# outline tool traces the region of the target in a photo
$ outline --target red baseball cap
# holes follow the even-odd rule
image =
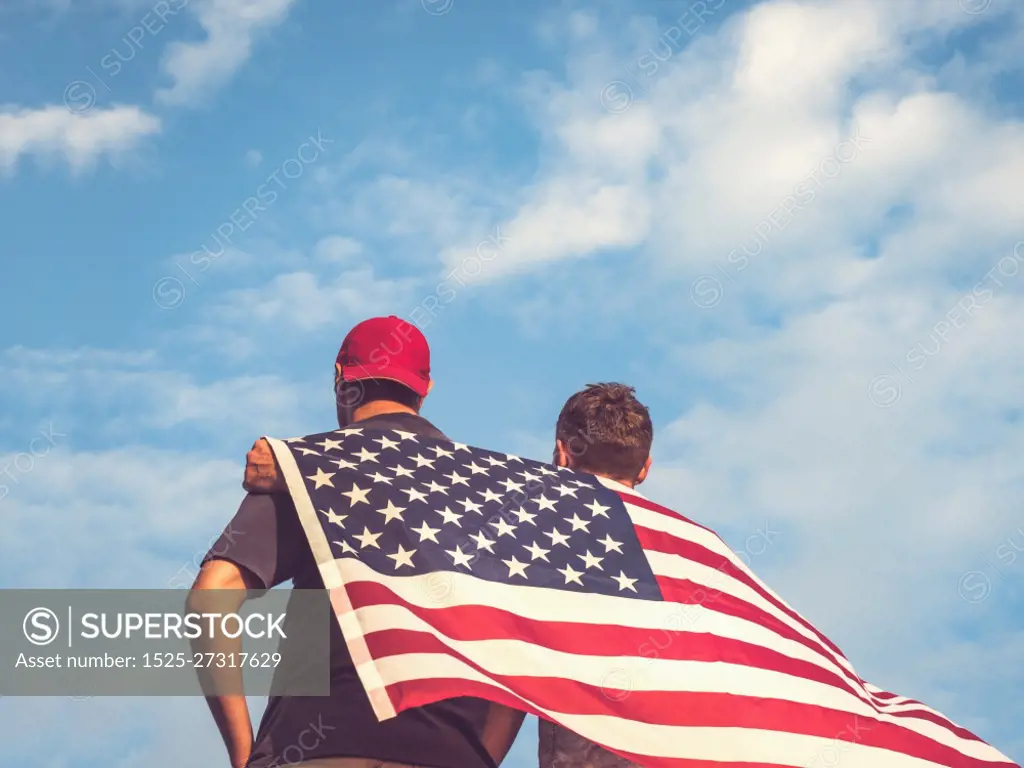
[[[343,341],[336,360],[341,366],[342,380],[349,381],[376,379],[393,380],[409,388],[422,397],[427,395],[430,381],[430,351],[426,338],[415,326],[395,316],[370,318],[356,325],[347,335]]]

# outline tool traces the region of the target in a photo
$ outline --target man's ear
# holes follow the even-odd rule
[[[635,481],[635,485],[641,484],[647,477],[652,464],[652,460],[650,456],[648,456]]]
[[[423,405],[427,395],[431,392],[434,383],[433,379],[428,380],[427,394],[420,396],[416,399],[416,409],[417,413],[422,410]]]
[[[342,375],[342,368],[340,363],[336,362],[335,367],[335,388],[341,379]]]
[[[553,459],[554,459],[553,463],[557,466],[571,468],[570,458],[570,454],[566,448],[565,444],[560,439],[556,439]]]

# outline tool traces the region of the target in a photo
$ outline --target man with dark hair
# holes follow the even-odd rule
[[[609,479],[630,489],[646,480],[651,464],[650,452],[653,440],[653,425],[647,408],[636,399],[634,388],[619,383],[604,383],[588,386],[570,397],[561,410],[555,428],[554,464]],[[637,764],[621,758],[565,728],[544,719],[539,719],[539,768],[641,768]]]
[[[653,437],[653,428],[648,409],[635,398],[635,388],[615,382],[589,385],[569,398],[563,407],[556,423],[554,461],[556,465],[606,477],[632,487],[642,482],[646,478],[651,464],[650,453]]]
[[[255,740],[244,695],[208,697],[208,702],[229,754],[232,768],[277,768],[295,765],[304,768],[495,768],[506,755],[523,721],[524,713],[480,699],[459,697],[408,710],[387,721],[377,721],[337,623],[332,620],[330,697],[271,697]],[[249,451],[244,486],[249,492],[223,535],[209,552],[192,590],[265,590],[291,580],[296,589],[324,589],[324,584],[269,445],[261,440]],[[355,424],[370,429],[383,429],[446,440],[445,436],[418,413],[432,386],[429,346],[418,329],[394,316],[369,319],[353,328],[342,343],[335,365],[335,388],[339,429]],[[301,747],[300,763],[295,761],[296,743]],[[315,738],[307,736],[312,723],[316,725]]]

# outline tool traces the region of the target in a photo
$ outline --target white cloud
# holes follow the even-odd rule
[[[1024,319],[1024,244],[1024,198],[1017,190],[1024,168],[1024,123],[1010,110],[993,108],[993,75],[1015,67],[1002,41],[944,68],[934,62],[953,33],[999,18],[998,40],[1022,40],[1024,14],[1019,7],[996,1],[985,14],[966,14],[957,3],[845,1],[839,2],[766,2],[734,15],[719,29],[657,59],[615,58],[599,24],[570,21],[581,50],[569,59],[567,83],[536,77],[527,82],[528,103],[544,143],[541,171],[500,226],[512,243],[479,277],[492,280],[544,269],[545,280],[529,281],[531,323],[548,328],[621,326],[608,342],[663,362],[639,373],[648,386],[680,387],[695,400],[656,434],[656,465],[646,493],[730,535],[734,545],[767,522],[780,532],[777,548],[753,565],[775,589],[838,642],[867,680],[935,704],[1008,750],[1021,716],[1018,697],[983,679],[1001,673],[996,658],[961,665],[963,625],[985,635],[981,647],[1010,647],[1000,616],[1014,605],[1013,574],[992,574],[995,548],[1024,523],[1018,507],[1024,484],[1018,458],[1024,445],[1015,415],[1024,378],[1013,362],[1013,331]],[[991,580],[992,598],[976,605],[960,594],[960,577],[975,568]],[[600,253],[628,250],[618,272],[633,272],[620,288],[593,276],[615,262]],[[868,385],[881,374],[900,399],[885,409],[872,402]],[[698,309],[686,293],[701,272],[717,292]],[[468,239],[442,254],[449,268],[474,251]],[[633,88],[622,100],[600,99],[607,83],[619,80]]]
[[[205,432],[208,450],[255,439],[252,413],[260,413],[258,428],[281,434],[300,427],[316,411],[308,408],[309,396],[304,387],[275,374],[247,374],[204,381],[175,368],[153,351],[78,350],[34,350],[16,347],[0,353],[0,391],[23,405],[16,417],[26,429],[38,419],[53,420],[59,430],[81,439],[84,424],[102,424],[87,431],[90,441],[135,441],[181,427]]]
[[[0,581],[5,588],[100,589],[181,589],[191,583],[206,552],[231,518],[244,494],[241,484],[243,457],[240,452],[231,462],[199,453],[164,450],[130,443],[111,450],[73,450],[63,443],[29,472],[18,475],[18,482],[0,502],[5,534],[0,543]],[[202,699],[135,698],[131,699],[1,698],[0,713],[9,727],[4,760],[56,767],[82,764],[82,755],[110,766],[177,766],[193,760],[196,754],[219,755],[224,750]],[[65,741],[48,743],[43,756],[38,753],[42,722],[64,722]],[[266,701],[262,697],[249,702],[257,721]],[[186,731],[192,736],[186,741],[175,735]],[[0,467],[12,457],[0,454]]]
[[[0,542],[0,581],[6,588],[149,589],[183,588],[193,582],[203,557],[232,517],[245,493],[241,487],[245,451],[257,428],[288,435],[302,417],[290,408],[295,405],[274,377],[227,379],[203,386],[186,375],[167,369],[156,352],[94,349],[41,350],[16,347],[0,353],[0,385],[4,402],[19,402],[19,413],[60,409],[80,418],[55,421],[54,444],[44,457],[45,442],[36,441],[33,462],[23,460],[30,439],[39,433],[3,429],[5,450],[0,451],[0,513],[5,533]],[[13,729],[5,746],[6,760],[57,767],[81,764],[82,754],[113,766],[177,766],[199,755],[222,755],[223,746],[201,699],[93,699],[75,702],[64,698],[28,699],[1,698],[0,714]],[[198,451],[154,448],[148,428],[161,429],[183,423],[233,431],[226,459],[215,442],[204,439]],[[91,447],[102,441],[99,429],[82,427],[88,413],[109,404],[127,428],[111,449]],[[66,722],[66,742],[50,744],[39,757],[40,722]],[[250,701],[251,714],[258,721],[266,700],[261,696]],[[195,737],[185,740],[172,735],[187,731]],[[111,421],[93,416],[90,426]],[[330,404],[329,383],[323,393]]]
[[[0,109],[0,171],[14,172],[22,155],[35,155],[42,159],[63,158],[74,172],[80,172],[93,166],[99,157],[106,156],[112,161],[137,147],[143,138],[161,132],[161,120],[134,106],[118,106],[75,114],[62,106],[50,106],[39,109],[17,108]]]
[[[327,236],[314,245],[311,257],[293,254],[301,269],[280,273],[261,285],[224,292],[213,299],[207,313],[208,319],[202,331],[208,342],[216,342],[230,336],[232,347],[249,346],[253,352],[259,350],[271,327],[278,333],[285,329],[309,333],[329,328],[336,330],[347,321],[355,322],[369,316],[384,314],[406,315],[418,302],[414,279],[378,277],[363,255],[363,245],[358,241],[344,236]]]
[[[453,243],[468,241],[474,246],[494,230],[494,211],[505,208],[517,183],[508,177],[523,178],[527,170],[519,166],[490,168],[482,175],[477,161],[460,142],[453,142],[447,127],[441,134],[429,120],[390,120],[345,155],[315,169],[316,188],[309,209],[313,223],[326,230],[341,230],[365,243],[374,251],[375,263],[381,256],[405,268],[436,269],[436,254]]]
[[[262,163],[263,157],[262,153],[254,148],[246,152],[244,160],[247,166],[251,168],[257,167]]]
[[[156,97],[160,103],[176,106],[194,106],[203,102],[212,92],[226,83],[249,58],[257,36],[261,30],[281,24],[295,0],[195,0],[190,7],[206,33],[206,40],[191,43],[175,42],[168,46],[162,65],[163,72],[173,80],[173,85],[157,90]]]
[[[316,413],[334,418],[330,385],[295,384],[275,375],[247,375],[204,382],[167,366],[155,353],[91,349],[35,350],[15,347],[0,354],[0,398],[19,404],[16,424],[4,427],[0,453],[0,512],[6,533],[0,546],[0,581],[9,587],[110,587],[161,588],[182,586],[182,568],[194,576],[199,560],[230,518],[245,492],[241,488],[245,451],[262,433],[283,436],[316,430]],[[179,449],[162,448],[169,430],[181,429],[201,435],[190,451],[188,439],[173,442]],[[97,561],[96,551],[110,555]]]
[[[18,482],[0,504],[6,533],[1,546],[5,587],[69,588],[164,588],[182,586],[170,583],[183,566],[189,565],[193,574],[211,543],[211,537],[221,532],[244,494],[241,484],[244,457],[241,452],[234,461],[218,460],[199,454],[160,450],[140,445],[129,445],[108,451],[75,451],[63,445],[18,478]],[[37,556],[54,548],[61,550],[61,557]],[[61,509],[59,520],[48,515],[47,510]],[[97,562],[94,553],[102,551],[110,555]],[[14,456],[3,456],[0,460],[5,466]]]
[[[139,367],[149,365],[155,362],[157,358],[155,351],[151,350],[137,351],[83,347],[74,349],[32,349],[20,345],[6,349],[3,356],[6,365],[33,367],[52,366],[75,366],[117,365],[127,367]]]
[[[441,173],[421,167],[409,169],[408,173],[398,174],[388,171],[377,173],[369,180],[356,182],[347,177],[347,171],[363,162],[364,147],[358,147],[341,163],[341,171],[327,169],[321,178],[325,200],[312,207],[314,219],[325,226],[341,226],[367,241],[383,239],[409,244],[402,248],[404,262],[407,266],[415,259],[431,267],[437,250],[445,244],[469,238],[475,243],[488,232],[488,219],[491,214],[494,193],[491,185],[470,180],[449,169]],[[400,152],[386,146],[382,150],[390,155],[384,162],[402,163]],[[372,159],[380,163],[380,155]]]
[[[314,256],[317,260],[324,262],[351,263],[355,258],[363,253],[363,247],[361,243],[351,238],[339,236],[328,236],[316,244]]]
[[[481,280],[537,268],[547,262],[636,245],[654,246],[675,264],[699,265],[736,247],[836,150],[850,154],[842,142],[858,134],[870,140],[838,177],[819,186],[814,204],[801,213],[795,227],[810,242],[814,234],[833,239],[835,225],[853,230],[875,220],[891,205],[939,197],[976,179],[979,189],[993,173],[1000,186],[988,186],[982,197],[959,202],[986,211],[965,235],[983,231],[990,246],[1019,219],[1021,199],[1007,186],[1019,164],[1020,123],[990,117],[986,103],[942,90],[931,67],[917,63],[921,48],[949,33],[990,18],[1006,5],[995,3],[986,16],[966,14],[955,4],[907,2],[895,14],[868,0],[836,3],[763,3],[730,18],[716,34],[699,37],[681,50],[651,45],[666,61],[613,55],[614,46],[592,32],[596,25],[574,22],[581,52],[570,58],[568,85],[533,75],[524,89],[546,149],[538,181],[520,191],[518,206],[501,227],[514,243]],[[454,267],[473,251],[474,243],[464,241],[442,254],[447,267]],[[1007,30],[1021,30],[1020,11],[1007,14]],[[610,98],[605,86],[618,81],[620,101]],[[948,212],[936,209],[934,219],[941,220]]]
[[[358,318],[380,314],[403,314],[414,307],[411,282],[403,280],[377,279],[371,266],[346,269],[329,276],[317,272],[299,271],[278,275],[262,287],[228,292],[212,312],[220,321],[252,329],[258,326],[290,327],[302,331],[312,331],[328,327],[336,327],[342,318]]]
[[[235,266],[253,267],[257,272],[242,284],[248,285],[214,292],[204,296],[196,290],[198,317],[183,334],[180,329],[167,333],[169,343],[178,344],[185,338],[200,345],[219,360],[237,363],[265,356],[267,339],[283,332],[302,332],[287,349],[294,351],[302,344],[316,345],[319,331],[337,332],[346,325],[380,313],[408,315],[424,297],[417,292],[418,280],[403,276],[382,276],[370,262],[363,242],[347,236],[332,235],[321,238],[306,251],[284,248],[271,240],[249,253],[229,253]],[[244,276],[236,270],[233,276],[236,287]],[[187,264],[187,258],[175,257],[174,261]]]

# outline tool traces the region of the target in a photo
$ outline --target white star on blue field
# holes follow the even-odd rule
[[[419,325],[432,345],[435,385],[423,413],[454,440],[526,458],[549,459],[555,419],[566,397],[590,382],[633,384],[655,419],[654,466],[643,493],[719,531],[760,577],[840,646],[866,680],[934,707],[1019,761],[1023,760],[1024,513],[1018,329],[1024,319],[1024,87],[1024,6],[1016,0],[855,0],[508,2],[405,0],[328,4],[296,0],[9,0],[0,7],[0,314],[0,587],[183,587],[240,502],[243,454],[258,436],[308,435],[334,428],[333,358],[348,327],[367,316],[397,314]],[[4,763],[70,768],[227,764],[203,701],[170,699],[3,699]],[[536,726],[529,720],[505,765],[535,766]]]
[[[512,455],[416,436],[405,431],[353,428],[286,440],[304,489],[299,492],[318,516],[332,558],[355,558],[381,574],[419,575],[440,571],[469,574],[484,580],[594,594],[662,601],[662,594],[620,498],[593,476]],[[334,511],[333,503],[348,514]]]

